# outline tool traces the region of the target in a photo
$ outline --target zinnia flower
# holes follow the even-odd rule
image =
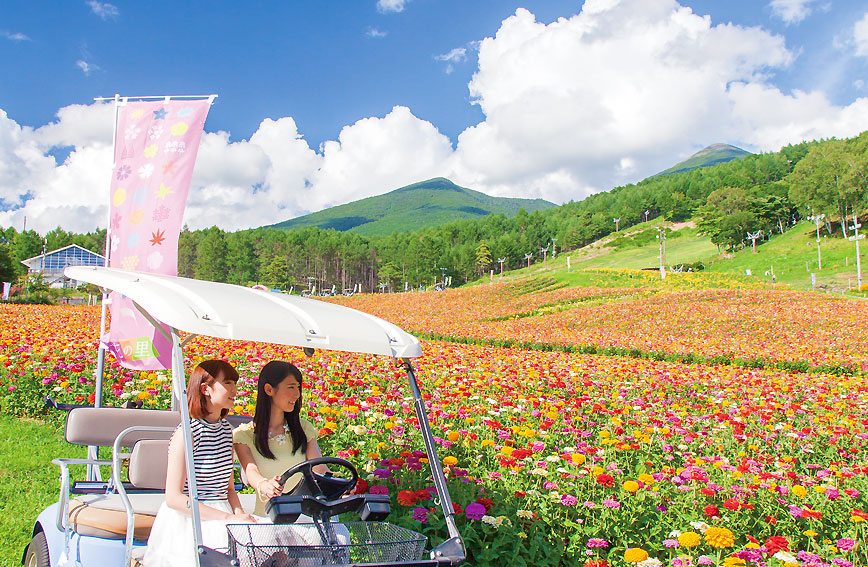
[[[599,485],[607,487],[614,487],[614,478],[610,475],[605,473],[601,473],[596,477],[596,481]]]
[[[398,493],[397,497],[397,501],[400,505],[409,507],[415,505],[417,502],[419,500],[414,491],[408,490],[403,490]]]
[[[635,481],[629,480],[623,483],[623,489],[630,493],[634,493],[639,490],[639,484]]]
[[[687,548],[692,548],[697,546],[701,541],[701,536],[694,532],[684,532],[678,536],[678,543],[683,546]]]
[[[851,539],[842,538],[837,540],[836,545],[841,551],[845,553],[851,551],[857,542],[855,540]]]
[[[465,515],[468,519],[475,520],[481,520],[485,514],[486,510],[484,506],[476,502],[468,504],[465,508]]]
[[[640,548],[627,548],[624,553],[624,560],[629,563],[638,563],[647,559],[649,554],[644,550]]]
[[[575,506],[578,502],[577,497],[570,495],[566,494],[562,496],[560,501],[562,505],[567,506]]]
[[[773,555],[779,551],[789,551],[789,542],[786,537],[780,536],[772,536],[766,540],[765,544],[764,544],[770,555]]]
[[[732,547],[734,544],[734,535],[728,528],[716,527],[710,527],[704,532],[706,542],[713,547],[720,548]]]
[[[420,507],[418,507],[413,510],[412,518],[421,523],[426,523],[429,512],[426,508]]]

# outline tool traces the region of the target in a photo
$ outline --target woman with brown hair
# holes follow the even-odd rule
[[[228,544],[226,524],[256,521],[244,511],[234,488],[232,428],[225,417],[233,406],[237,392],[238,373],[228,362],[221,360],[208,360],[200,363],[191,373],[187,390],[192,436],[192,449],[197,488],[198,505],[204,545],[213,549],[226,548]],[[151,530],[143,563],[148,567],[197,565],[194,553],[189,493],[187,484],[182,430],[180,426],[172,436],[169,446],[165,501],[160,508]]]

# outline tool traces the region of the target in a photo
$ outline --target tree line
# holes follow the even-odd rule
[[[531,213],[521,210],[513,217],[497,214],[474,220],[460,220],[434,227],[373,237],[316,228],[287,230],[264,228],[228,232],[216,227],[192,231],[185,228],[180,235],[178,269],[181,276],[246,285],[257,283],[280,289],[350,289],[359,286],[366,292],[374,291],[380,283],[393,287],[430,285],[449,277],[456,283],[472,280],[488,269],[499,269],[501,258],[505,269],[517,268],[549,256],[579,248],[614,232],[623,229],[659,218],[675,222],[696,218],[698,228],[722,249],[730,252],[746,245],[747,232],[771,235],[807,216],[824,214],[824,223],[840,223],[844,237],[853,214],[868,210],[868,131],[855,138],[821,140],[785,146],[779,152],[759,154],[705,168],[645,179],[548,210]],[[57,227],[43,237],[31,230],[19,233],[12,226],[0,232],[0,280],[9,282],[5,272],[22,273],[24,268],[19,261],[60,247],[74,243],[102,254],[105,242],[105,230],[75,235]]]

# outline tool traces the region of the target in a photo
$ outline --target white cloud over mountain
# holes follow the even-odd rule
[[[434,125],[415,116],[409,108],[397,106],[385,116],[365,118],[343,128],[337,139],[311,149],[291,117],[264,120],[249,140],[232,142],[224,132],[204,134],[184,220],[194,229],[214,225],[230,229],[258,226],[375,194],[434,176],[446,176],[459,184],[500,196],[541,197],[560,203],[656,173],[710,142],[727,142],[755,151],[774,151],[786,144],[821,137],[854,135],[868,127],[868,97],[843,106],[833,104],[822,91],[784,93],[774,85],[774,72],[795,62],[783,38],[758,27],[717,24],[672,0],[587,0],[580,14],[545,25],[524,8],[503,22],[496,35],[479,42],[478,68],[468,87],[486,120],[461,132],[456,147]],[[44,232],[59,224],[71,230],[88,230],[105,224],[110,161],[111,105],[72,106],[59,110],[57,122],[35,129],[20,126],[0,111],[0,197],[9,211],[0,213],[0,225],[20,227],[24,213],[30,225]],[[74,147],[63,164],[57,164],[47,151],[64,146]],[[853,32],[858,45],[861,32],[858,23]]]

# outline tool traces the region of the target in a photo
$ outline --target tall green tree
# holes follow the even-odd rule
[[[480,273],[484,272],[491,265],[492,261],[491,253],[484,239],[482,240],[475,250],[476,266]]]
[[[227,260],[228,250],[223,231],[215,226],[208,229],[197,247],[197,253],[194,271],[196,279],[222,282],[226,282],[227,272]]]

